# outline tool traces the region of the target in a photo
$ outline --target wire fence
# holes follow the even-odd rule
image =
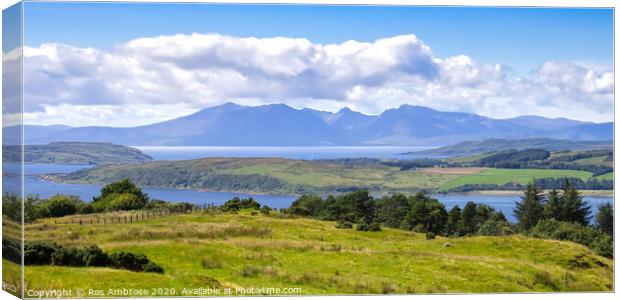
[[[110,224],[123,224],[130,223],[174,215],[207,212],[215,212],[216,206],[211,203],[209,204],[203,204],[193,205],[190,207],[178,207],[158,208],[136,211],[127,211],[99,214],[72,215],[60,220],[56,219],[53,220],[53,224],[60,225],[90,225],[101,224],[105,225]]]

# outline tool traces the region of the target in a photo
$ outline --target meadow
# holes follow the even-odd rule
[[[409,193],[421,190],[435,190],[444,191],[468,184],[495,184],[499,186],[509,183],[523,184],[533,179],[574,177],[586,181],[593,178],[593,172],[585,170],[534,169],[514,169],[486,167],[432,167],[410,168],[378,162],[348,162],[296,160],[276,158],[208,158],[182,161],[160,161],[127,165],[108,165],[82,170],[57,178],[61,181],[69,183],[108,183],[128,178],[142,186],[179,188],[214,191],[279,194],[335,193],[357,188],[365,188],[372,191]],[[613,174],[595,178],[608,180],[613,179]]]
[[[440,186],[440,190],[448,190],[455,187],[462,186],[466,184],[495,184],[500,185],[508,183],[515,183],[524,184],[530,181],[534,178],[538,179],[545,178],[558,178],[571,177],[581,179],[585,181],[592,177],[592,173],[587,171],[569,170],[535,169],[509,169],[487,168],[475,174],[471,174],[459,177],[455,179],[445,183]]]
[[[83,246],[95,244],[107,251],[130,251],[143,253],[166,270],[164,274],[142,273],[98,267],[25,266],[25,281],[28,289],[113,289],[130,288],[179,293],[185,288],[211,287],[216,288],[262,287],[295,288],[295,294],[449,293],[460,292],[607,291],[613,290],[613,261],[595,254],[586,247],[570,242],[537,239],[516,235],[497,237],[471,237],[426,239],[425,234],[386,228],[378,232],[364,232],[353,229],[337,229],[332,222],[301,218],[285,218],[274,212],[269,216],[242,211],[237,214],[199,212],[166,216],[124,224],[62,225],[53,223],[65,221],[70,217],[43,220],[26,226],[26,239],[33,241],[53,241],[64,246]],[[16,269],[17,265],[4,259],[5,266]]]

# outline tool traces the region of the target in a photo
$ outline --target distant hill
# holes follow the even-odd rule
[[[414,155],[418,156],[422,155],[435,156],[439,157],[444,156],[458,156],[475,155],[490,152],[509,150],[513,149],[517,150],[532,149],[541,149],[549,151],[578,150],[603,149],[613,149],[613,142],[609,141],[585,141],[563,140],[543,138],[531,138],[529,139],[488,139],[476,141],[468,141],[462,142],[452,145],[424,151],[404,153],[406,155]]]
[[[556,130],[586,124],[593,124],[568,119],[564,118],[546,118],[538,116],[522,116],[514,118],[506,119],[503,120],[514,124],[522,126],[533,129],[540,130],[542,129],[547,130]]]
[[[228,103],[222,105],[201,110],[193,114],[167,121],[144,126],[124,128],[99,126],[79,127],[65,127],[25,126],[25,143],[38,144],[60,141],[106,142],[125,145],[234,146],[309,146],[332,145],[434,145],[440,146],[462,141],[495,138],[507,139],[546,138],[580,140],[613,140],[613,123],[587,123],[565,119],[552,119],[528,116],[510,119],[495,119],[470,113],[437,111],[426,107],[405,105],[387,110],[376,116],[365,115],[345,108],[335,113],[306,109],[298,110],[283,104],[276,104],[250,107]],[[5,133],[15,132],[15,128],[3,128]]]
[[[95,165],[108,164],[121,164],[143,162],[147,162],[153,159],[141,151],[134,148],[106,143],[68,142],[54,142],[46,145],[25,145],[24,161],[27,163],[43,163],[66,164],[91,164]],[[20,162],[20,146],[12,145],[3,145],[3,162]]]

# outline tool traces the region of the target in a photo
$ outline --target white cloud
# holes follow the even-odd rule
[[[108,50],[74,47],[57,43],[25,48],[25,76],[26,122],[39,124],[102,125],[130,126],[173,118],[207,107],[230,101],[253,105],[282,102],[298,108],[305,107],[333,111],[346,106],[372,115],[404,103],[423,105],[443,110],[472,112],[494,117],[509,117],[525,114],[539,114],[551,117],[566,117],[595,121],[610,121],[613,116],[613,72],[566,62],[546,62],[527,78],[519,78],[502,65],[479,63],[465,55],[443,58],[435,57],[429,47],[413,35],[396,36],[370,42],[347,41],[339,44],[316,44],[306,39],[282,38],[243,38],[213,34],[174,35],[135,39]]]

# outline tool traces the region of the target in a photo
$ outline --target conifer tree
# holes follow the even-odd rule
[[[448,218],[446,223],[445,234],[447,236],[458,234],[458,227],[460,222],[461,216],[461,211],[460,206],[456,205],[449,211],[448,216]]]
[[[476,220],[477,205],[474,202],[470,201],[465,205],[461,214],[461,218],[459,227],[458,232],[459,230],[459,235],[466,235],[475,233],[477,231]]]
[[[613,207],[610,203],[601,204],[598,208],[595,220],[596,224],[595,223],[596,228],[607,234],[613,238],[613,228],[614,224]]]
[[[566,177],[564,184],[562,199],[563,208],[562,219],[558,221],[565,221],[574,223],[578,223],[582,225],[588,225],[591,217],[591,207],[583,200],[583,196],[581,194],[570,182]]]
[[[517,226],[522,231],[526,231],[537,224],[543,217],[544,202],[545,202],[544,196],[536,185],[535,180],[531,181],[533,182],[528,183],[521,200],[515,202],[516,206],[513,212],[518,221]]]
[[[552,218],[560,221],[564,219],[563,214],[563,198],[556,189],[552,189],[554,190],[549,191],[547,195],[547,201],[544,208],[544,218],[548,219]]]

